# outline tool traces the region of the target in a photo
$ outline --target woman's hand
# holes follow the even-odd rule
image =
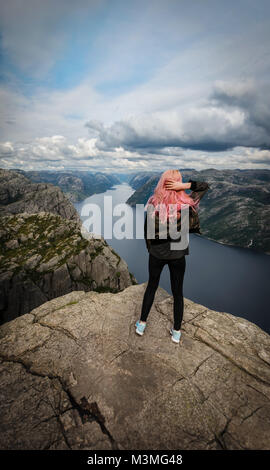
[[[190,183],[182,183],[178,181],[176,181],[172,179],[167,179],[164,184],[165,189],[169,190],[173,190],[177,191],[187,189],[187,185]]]

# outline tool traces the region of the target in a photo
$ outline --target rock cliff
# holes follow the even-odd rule
[[[51,299],[75,290],[93,290],[117,292],[137,281],[129,271],[126,262],[118,256],[102,237],[98,239],[85,239],[81,232],[81,222],[77,224],[76,220],[68,220],[58,215],[47,212],[40,212],[36,214],[24,213],[0,217],[0,324],[15,318]]]
[[[0,327],[0,368],[1,372],[0,391],[0,449],[151,449],[270,449],[270,336],[257,326],[244,319],[222,312],[217,312],[184,298],[184,315],[180,345],[173,344],[169,334],[173,313],[173,298],[159,286],[143,337],[136,335],[134,325],[139,316],[146,283],[130,286],[117,294],[75,291],[47,302],[30,312]]]
[[[0,215],[16,214],[24,212],[31,213],[36,213],[42,211],[50,212],[61,216],[66,219],[74,220],[81,224],[79,216],[73,205],[63,193],[61,189],[49,183],[31,183],[29,179],[22,174],[12,171],[0,169]]]

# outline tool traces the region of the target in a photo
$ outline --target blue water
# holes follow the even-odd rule
[[[251,249],[228,246],[206,239],[201,235],[189,234],[189,250],[190,254],[186,256],[186,270],[184,280],[183,291],[185,297],[216,311],[227,312],[246,319],[256,324],[270,334],[270,290],[269,286],[270,272],[270,256]],[[134,237],[130,239],[125,238],[120,240],[112,234],[112,238],[104,237],[108,244],[127,262],[130,272],[132,272],[139,283],[148,281],[148,254],[142,232],[140,239]],[[114,186],[114,187],[104,193],[94,195],[79,203],[74,204],[80,216],[82,207],[88,203],[97,203],[101,211],[101,229],[99,233],[104,236],[104,196],[112,196],[112,211],[116,204],[124,203],[135,191],[126,183]],[[169,270],[167,264],[163,269],[160,279],[160,286],[171,294]],[[128,225],[130,229],[135,226],[136,217],[135,210],[128,205],[124,204],[130,221]],[[112,218],[112,225],[122,217],[124,213]],[[143,207],[137,214],[143,218]],[[107,221],[110,217],[106,210]],[[84,222],[88,217],[81,217]],[[92,226],[89,231],[95,231]]]

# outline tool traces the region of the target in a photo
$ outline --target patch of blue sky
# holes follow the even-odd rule
[[[72,18],[67,19],[61,27],[64,31],[66,38],[64,46],[54,54],[54,62],[48,71],[41,75],[35,76],[31,69],[25,71],[15,65],[2,47],[1,34],[0,30],[0,82],[6,82],[15,81],[23,94],[29,96],[34,95],[37,88],[45,88],[55,90],[63,90],[71,88],[77,85],[84,79],[91,75],[91,72],[101,65],[104,59],[102,51],[96,49],[95,39],[102,33],[102,28],[103,22],[109,13],[101,9],[96,11],[94,17],[87,13],[84,18],[80,17],[80,21],[76,21]]]
[[[89,53],[91,48],[88,46],[87,41],[73,34],[72,35],[61,54],[56,60],[54,65],[50,70],[44,82],[44,83],[48,88],[64,90],[74,87],[80,83],[85,78],[89,72]],[[98,60],[93,60],[90,68],[97,65]]]
[[[75,113],[71,113],[69,114],[65,114],[64,117],[68,119],[75,120],[79,120],[83,119],[83,116],[79,114]]]
[[[40,86],[40,80],[31,77],[23,72],[5,57],[4,57],[2,62],[2,55],[0,63],[1,64],[0,71],[0,83],[7,86],[12,87],[13,90],[17,91],[27,97],[31,97],[34,93],[36,88]]]
[[[110,80],[109,76],[104,80],[101,76],[99,83],[95,85],[95,90],[100,93],[105,97],[112,98],[128,92],[145,83],[151,78],[153,74],[153,70],[149,68],[147,70],[141,67],[132,71],[129,75],[122,78],[120,74],[119,77]]]

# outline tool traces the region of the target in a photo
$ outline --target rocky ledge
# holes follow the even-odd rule
[[[117,294],[76,291],[45,303],[32,311],[0,327],[0,356],[1,360],[0,449],[204,449],[270,449],[270,337],[256,325],[227,313],[214,311],[185,298],[181,342],[177,345],[171,341],[169,330],[172,323],[173,298],[159,286],[143,337],[136,335],[134,325],[139,316],[146,283],[130,286]]]
[[[127,264],[107,243],[103,237],[96,239],[92,238],[88,240],[83,237],[81,231],[81,225],[75,221],[65,219],[58,215],[45,212],[34,214],[25,213],[0,217],[0,324],[13,319],[20,315],[27,313],[34,308],[51,299],[65,294],[74,290],[91,290],[117,292],[137,282],[133,275],[129,272]]]
[[[60,189],[52,184],[48,183],[33,183],[25,176],[15,171],[0,169],[0,215],[16,214],[25,212],[30,213],[36,213],[42,211],[50,212],[62,216],[63,218],[73,220],[80,224],[81,224],[80,218],[76,210],[73,205]]]

